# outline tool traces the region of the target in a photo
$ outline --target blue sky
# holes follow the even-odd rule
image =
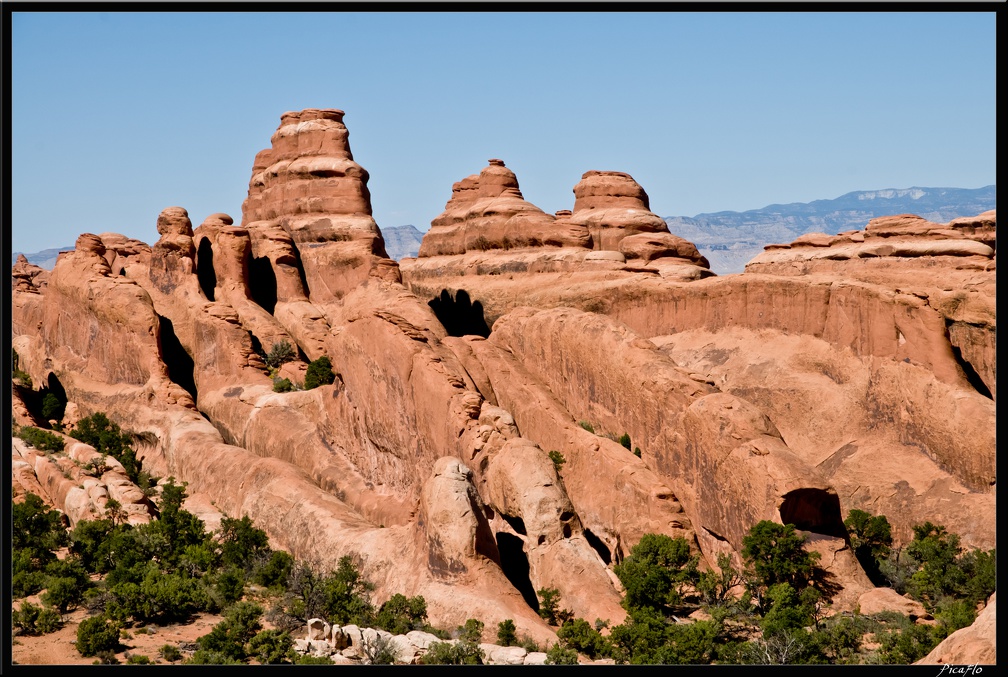
[[[380,227],[412,224],[424,231],[444,207],[454,182],[479,171],[495,156],[516,172],[524,197],[549,213],[573,207],[573,187],[588,169],[628,171],[649,193],[652,210],[666,217],[836,197],[852,190],[930,186],[973,188],[996,183],[995,13],[986,13],[877,12],[805,13],[470,12],[266,13],[14,13],[12,18],[11,111],[11,248],[29,252],[72,243],[80,232],[118,232],[154,244],[156,215],[166,206],[185,206],[195,226],[213,212],[227,212],[239,222],[255,153],[266,147],[283,111],[312,107],[344,109],[354,158],[369,171],[374,216]]]

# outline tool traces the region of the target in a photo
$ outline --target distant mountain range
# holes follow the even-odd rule
[[[834,199],[823,199],[807,203],[775,204],[759,209],[742,212],[727,211],[701,214],[692,217],[678,216],[664,217],[671,232],[692,242],[709,261],[713,271],[718,274],[737,273],[769,243],[789,243],[804,233],[815,232],[834,234],[848,230],[863,229],[871,218],[904,213],[911,213],[936,222],[946,222],[958,217],[973,216],[996,207],[996,185],[990,185],[976,189],[913,187],[909,188],[851,192]],[[394,260],[416,256],[424,233],[412,225],[382,228],[387,254]],[[51,270],[59,252],[74,249],[70,245],[25,255],[30,262]],[[20,253],[14,251],[12,265]]]
[[[49,270],[53,268],[57,257],[60,252],[74,250],[74,245],[69,246],[46,249],[39,252],[24,254],[29,262],[42,268]],[[17,259],[21,252],[12,252],[12,265],[16,263]]]
[[[964,216],[973,216],[996,207],[996,185],[976,189],[913,187],[909,188],[851,192],[834,199],[817,200],[809,203],[773,204],[763,208],[741,212],[722,212],[701,214],[691,217],[676,216],[664,217],[672,233],[695,243],[699,251],[709,260],[712,270],[718,274],[741,272],[746,264],[768,244],[790,242],[806,232],[821,232],[832,234],[855,229],[864,229],[870,219],[882,216],[909,213],[940,223]]]
[[[386,227],[381,229],[385,243],[386,251],[391,259],[398,260],[408,257],[416,257],[424,234],[412,225]]]

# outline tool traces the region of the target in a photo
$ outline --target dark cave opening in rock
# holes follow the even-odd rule
[[[197,266],[197,278],[201,289],[208,300],[214,301],[214,292],[216,285],[216,276],[213,265],[213,254],[211,242],[207,237],[201,239],[198,249],[196,262]]]
[[[516,533],[523,535],[527,535],[527,530],[523,520],[520,516],[510,516],[500,512],[500,516],[512,527]]]
[[[58,378],[52,371],[48,373],[45,384],[38,393],[39,412],[45,420],[62,421],[68,400],[66,392]]]
[[[794,524],[797,529],[831,536],[846,538],[847,533],[844,525],[838,496],[834,493],[819,489],[803,488],[791,491],[784,495],[780,510],[782,524]]]
[[[522,539],[506,532],[497,532],[496,536],[502,571],[510,582],[521,594],[526,603],[534,610],[538,612],[539,608],[539,601],[529,576],[530,566],[524,551],[524,543]]]
[[[291,244],[292,253],[295,259],[295,265],[301,282],[303,293],[308,300],[311,300],[311,296],[306,274],[303,263],[300,256],[300,251],[292,241]]]
[[[261,343],[257,337],[250,331],[247,331],[251,343],[253,352],[265,358],[266,353]]]
[[[274,313],[277,300],[277,283],[275,271],[269,258],[265,257],[254,257],[250,259],[249,270],[249,290],[253,301],[271,314]]]
[[[969,361],[963,357],[960,347],[953,344],[951,344],[953,355],[965,374],[967,380],[976,391],[983,396],[989,399],[994,399],[990,390],[980,375]]]
[[[611,552],[604,542],[600,539],[592,532],[588,528],[583,529],[583,533],[590,546],[599,554],[605,564],[609,565],[612,560]]]
[[[197,399],[197,390],[194,378],[194,361],[182,345],[175,334],[172,322],[167,318],[159,315],[159,340],[160,356],[167,368],[169,377],[172,381],[185,389],[191,396],[195,403]]]
[[[438,297],[430,300],[428,304],[450,336],[459,337],[469,335],[477,335],[485,338],[489,337],[491,331],[485,320],[482,304],[478,301],[473,302],[465,290],[458,290],[453,298],[448,289],[443,289]]]

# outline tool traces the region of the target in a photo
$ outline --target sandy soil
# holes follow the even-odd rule
[[[11,658],[14,664],[56,665],[91,665],[97,660],[93,657],[83,657],[75,648],[77,625],[88,616],[87,610],[82,608],[67,614],[62,628],[54,633],[38,636],[17,636],[12,639]],[[126,663],[130,655],[146,655],[152,663],[167,664],[159,655],[159,649],[166,644],[179,645],[185,643],[194,643],[197,638],[210,632],[211,628],[223,618],[219,615],[201,614],[188,623],[163,626],[150,625],[146,627],[147,632],[138,631],[139,627],[125,629],[131,637],[121,639],[122,648],[116,655],[120,663]],[[36,595],[26,600],[36,604],[40,603]],[[13,609],[20,608],[20,599],[13,604]]]

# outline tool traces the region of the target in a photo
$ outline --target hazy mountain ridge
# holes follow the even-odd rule
[[[719,274],[738,272],[768,244],[789,242],[803,234],[811,232],[839,233],[846,230],[863,229],[871,218],[904,213],[912,213],[935,222],[946,222],[955,218],[974,215],[996,208],[996,184],[976,189],[918,187],[850,192],[834,199],[822,199],[806,203],[772,204],[763,208],[741,212],[727,211],[699,214],[692,217],[678,216],[664,217],[672,233],[693,242],[710,263],[712,270]],[[424,233],[412,225],[381,228],[387,253],[394,260],[417,256]],[[59,252],[73,249],[73,245],[24,254],[30,262],[46,269],[52,269]],[[20,253],[13,252],[12,266]]]
[[[671,232],[693,242],[708,259],[712,270],[719,274],[741,272],[747,262],[759,253],[766,244],[790,242],[802,234],[813,232],[838,233],[846,230],[863,229],[871,218],[909,212],[936,222],[944,222],[963,216],[972,216],[996,207],[996,184],[976,189],[919,187],[850,192],[834,199],[822,199],[806,203],[772,204],[760,209],[737,212],[729,211],[701,214],[691,217],[676,216],[664,217]]]
[[[73,244],[68,246],[52,248],[33,253],[23,253],[29,262],[40,267],[48,270],[52,269],[59,253],[65,251],[71,251],[75,248]],[[12,252],[12,265],[16,262],[18,257],[23,252]]]
[[[397,261],[406,257],[417,257],[419,250],[420,244],[424,234],[411,224],[402,226],[381,228],[382,234],[389,257]]]

